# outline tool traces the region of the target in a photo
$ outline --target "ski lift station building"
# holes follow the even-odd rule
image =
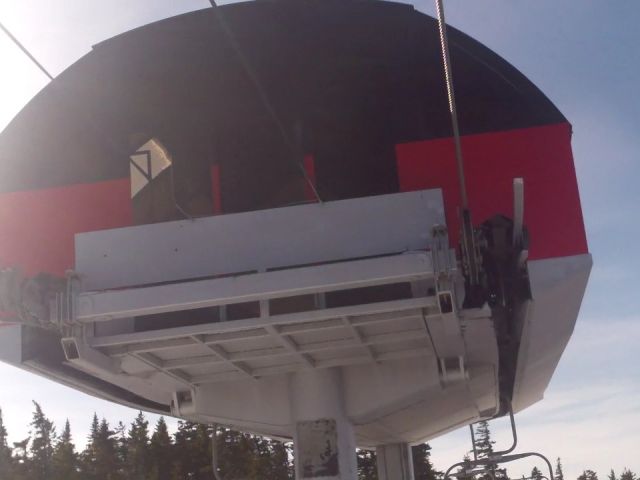
[[[572,156],[570,123],[534,84],[501,57],[458,30],[448,31],[473,241],[461,234],[464,218],[437,21],[406,4],[350,0],[264,0],[204,9],[151,24],[104,41],[49,83],[0,134],[0,301],[4,323],[0,330],[0,359],[89,394],[136,408],[295,441],[298,478],[355,478],[355,447],[374,447],[391,462],[395,451],[474,422],[522,410],[541,399],[572,332],[591,267]]]

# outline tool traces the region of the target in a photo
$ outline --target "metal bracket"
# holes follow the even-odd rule
[[[171,414],[177,417],[187,417],[196,413],[194,397],[195,399],[195,392],[192,390],[185,390],[183,391],[177,391],[173,393],[170,406]]]
[[[432,251],[433,266],[434,276],[436,280],[436,289],[439,291],[448,291],[452,290],[452,286],[453,274],[456,270],[457,263],[454,252],[449,247],[448,231],[446,226],[442,225],[435,225],[432,229],[432,235],[433,243],[431,253]]]
[[[440,380],[443,386],[446,386],[461,381],[468,380],[469,375],[465,365],[464,357],[460,356],[459,357],[449,358],[439,358],[438,361]]]
[[[440,313],[440,317],[427,322],[430,333],[435,338],[441,337],[449,339],[445,342],[439,340],[438,364],[440,380],[443,387],[453,383],[468,379],[468,373],[464,356],[464,345],[462,337],[462,330],[458,310],[458,304],[456,300],[455,283],[457,267],[457,262],[454,251],[449,247],[448,231],[445,225],[435,225],[432,229],[433,246],[431,251],[437,302]]]
[[[56,291],[50,300],[49,305],[49,322],[63,331],[69,331],[76,323],[76,317],[77,307],[76,302],[77,296],[80,290],[80,283],[78,275],[72,270],[66,271],[66,281],[63,289]]]
[[[91,347],[79,338],[71,337],[61,338],[61,344],[67,361],[79,367],[84,370],[96,370],[112,374],[118,374],[122,373],[120,361],[109,356]]]

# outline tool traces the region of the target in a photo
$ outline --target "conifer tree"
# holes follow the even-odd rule
[[[32,440],[30,449],[31,457],[31,475],[34,480],[50,480],[52,473],[52,460],[54,448],[55,430],[53,423],[44,414],[40,406],[37,402],[33,401],[35,408],[32,421],[30,425],[32,428],[31,432]]]
[[[596,472],[592,470],[586,469],[578,478],[578,480],[598,480],[598,477]]]
[[[193,439],[195,448],[194,463],[196,477],[193,478],[200,480],[208,480],[213,476],[212,457],[212,449],[213,429],[211,425],[196,423],[194,430],[194,435]]]
[[[90,480],[97,479],[97,458],[98,454],[97,452],[99,441],[98,437],[99,435],[99,422],[97,414],[94,412],[90,428],[90,432],[87,441],[85,450],[81,453],[81,470],[83,478]]]
[[[271,468],[270,448],[269,441],[263,437],[249,436],[247,445],[249,446],[250,452],[247,459],[249,461],[248,470],[246,478],[250,479],[259,478],[263,478]]]
[[[78,478],[78,460],[74,445],[72,440],[69,421],[67,418],[63,431],[58,440],[55,446],[52,459],[53,471],[53,480],[73,480]]]
[[[485,420],[478,422],[475,428],[475,439],[474,443],[476,452],[479,459],[484,458],[488,458],[493,452],[493,446],[495,443],[491,438],[491,433],[489,427],[489,423]],[[483,476],[483,480],[490,480],[497,479],[501,480],[508,479],[508,476],[506,468],[498,469],[494,465],[488,466],[489,472]]]
[[[260,437],[254,437],[250,436],[246,440],[245,446],[251,451],[244,462],[248,462],[246,474],[245,477],[251,479],[256,478],[260,478],[269,471],[271,466],[270,451],[270,447],[267,439]],[[229,470],[229,466],[227,466],[227,470]]]
[[[82,455],[81,470],[81,478],[89,480],[118,480],[119,474],[118,464],[115,446],[114,432],[109,427],[108,422],[103,418],[100,422],[94,412],[89,436],[86,448]]]
[[[187,421],[179,421],[177,430],[174,436],[175,451],[174,460],[174,467],[172,473],[172,480],[181,480],[187,478],[195,480],[205,479],[208,480],[212,477],[211,454],[211,427],[193,422]],[[221,448],[221,453],[225,452],[225,448]]]
[[[254,460],[256,453],[256,448],[254,440],[250,435],[228,429],[222,429],[221,435],[218,436],[218,444],[220,474],[224,478],[236,478],[243,479],[256,474],[255,464]]]
[[[426,443],[412,446],[412,452],[414,475],[415,480],[436,480],[444,474],[435,470],[430,458],[431,454],[431,447]]]
[[[97,474],[99,480],[118,480],[118,466],[114,436],[115,432],[111,430],[107,421],[104,417],[100,423],[98,431],[97,444]]]
[[[20,442],[13,442],[13,450],[8,446],[7,432],[0,408],[0,480],[205,480],[212,479],[211,452],[212,426],[180,420],[173,442],[164,418],[159,419],[150,438],[147,420],[140,411],[127,433],[122,421],[115,430],[111,430],[106,420],[99,421],[95,413],[86,447],[81,456],[76,453],[68,419],[57,440],[53,423],[48,419],[37,402],[33,402],[35,407],[29,437]],[[222,475],[224,479],[263,480],[292,480],[291,445],[270,439],[221,428],[216,438]],[[435,470],[431,460],[431,450],[428,443],[412,447],[415,480],[441,480],[442,473]],[[367,450],[358,450],[358,479],[363,480],[377,480],[375,453]],[[477,426],[476,449],[481,459],[493,452],[493,443],[486,421]],[[635,473],[625,467],[619,478],[612,468],[606,480],[639,480]],[[561,459],[557,458],[553,480],[565,480]],[[597,472],[585,469],[577,480],[598,480]],[[537,467],[531,471],[531,479],[542,480],[544,475]],[[505,471],[496,470],[496,478],[507,479]],[[463,470],[468,470],[472,463],[466,455]],[[460,471],[455,477],[464,480],[466,472]]]
[[[177,426],[177,430],[174,434],[174,447],[173,464],[171,468],[171,480],[177,480],[190,477],[187,476],[187,468],[188,470],[187,462],[188,440],[185,430],[185,421],[179,419]]]
[[[169,435],[167,425],[163,417],[160,417],[156,424],[154,432],[151,437],[149,452],[149,480],[170,480],[171,470],[173,463],[172,455],[173,453],[173,447],[171,439]]]
[[[30,460],[27,455],[28,446],[30,441],[30,437],[27,438],[19,442],[13,442],[12,472],[12,476],[11,480],[26,480],[30,479]]]
[[[532,472],[531,470],[530,478],[533,480],[543,480],[543,475],[541,471],[536,467],[533,467]]]
[[[127,474],[126,470],[127,468],[127,430],[125,424],[121,421],[119,421],[113,432],[113,439],[115,451],[117,470],[119,473],[121,478],[126,478]]]
[[[271,480],[288,480],[293,477],[293,471],[292,466],[289,461],[289,452],[288,448],[284,443],[274,440],[262,437],[254,436],[247,436],[248,446],[253,450],[248,452],[248,460],[250,460],[251,465],[248,478],[253,479],[258,479],[267,478]]]
[[[149,441],[148,422],[141,411],[140,411],[132,423],[128,432],[126,449],[127,453],[127,472],[131,480],[145,480],[146,475],[149,462]]]
[[[357,462],[358,480],[378,480],[376,455],[374,450],[360,449],[357,452]]]
[[[272,477],[266,476],[264,478],[272,478],[275,480],[289,480],[294,478],[294,471],[292,463],[289,461],[292,452],[292,448],[291,444],[286,444],[282,442],[274,440],[270,440],[269,442],[271,454],[271,461],[269,473]]]
[[[8,434],[4,423],[2,414],[2,410],[0,408],[0,479],[6,478],[7,479],[11,478],[12,472],[12,453],[7,440]]]
[[[555,480],[564,480],[563,468],[562,465],[560,457],[558,457],[556,463],[555,476]]]
[[[493,446],[495,442],[491,440],[491,436],[488,422],[484,420],[478,423],[475,430],[475,445],[478,456],[478,458],[487,458],[493,451]]]

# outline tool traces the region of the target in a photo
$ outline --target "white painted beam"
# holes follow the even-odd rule
[[[424,251],[393,256],[291,269],[204,280],[99,292],[79,293],[77,300],[76,320],[83,322],[107,320],[225,305],[363,287],[414,281],[429,278],[434,274],[430,255]]]
[[[256,317],[248,319],[172,328],[105,336],[93,337],[87,340],[92,347],[102,347],[161,341],[174,341],[183,337],[189,337],[193,335],[200,335],[241,334],[246,331],[248,336],[257,336],[256,329],[262,329],[267,325],[280,325],[283,333],[291,334],[293,330],[300,331],[308,324],[310,329],[339,326],[343,328],[342,317],[347,316],[351,317],[353,325],[361,325],[367,323],[397,321],[398,318],[406,318],[406,311],[413,318],[416,314],[416,309],[424,309],[426,315],[439,315],[439,310],[432,297],[416,298],[342,307],[280,315],[263,318]],[[269,335],[265,330],[264,336]]]

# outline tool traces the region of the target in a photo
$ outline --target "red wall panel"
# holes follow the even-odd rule
[[[15,192],[0,194],[0,267],[20,267],[25,274],[32,275],[42,271],[62,276],[66,270],[74,267],[74,234],[84,232],[128,226],[132,224],[132,211],[130,187],[130,179],[125,179],[39,190]]]
[[[547,126],[466,136],[462,140],[468,196],[474,224],[478,224],[498,213],[511,217],[513,213],[512,181],[516,177],[523,177],[525,190],[524,220],[530,234],[530,259],[537,259],[582,254],[588,251],[570,142],[571,128],[568,123]],[[442,187],[445,204],[447,221],[452,245],[457,245],[459,234],[459,214],[460,198],[453,139],[447,138],[396,145],[396,150],[400,188],[403,191]]]
[[[469,197],[474,223],[478,224],[497,213],[512,216],[512,179],[523,176],[525,188],[525,223],[529,229],[531,240],[530,258],[534,259],[574,255],[588,252],[570,143],[570,127],[567,123],[511,131],[465,136],[462,140]],[[132,224],[132,213],[129,178],[49,189],[0,194],[0,266],[18,266],[28,275],[44,272],[62,275],[66,269],[73,268],[74,238],[75,233],[128,226]],[[442,187],[452,245],[457,243],[459,232],[458,212],[459,194],[453,144],[451,138],[399,144],[396,149],[400,191]],[[220,193],[221,172],[215,166],[211,172],[212,178],[214,213],[222,213]],[[303,161],[310,180],[315,183],[314,158],[308,154]],[[313,193],[307,184],[306,195],[312,201]]]

